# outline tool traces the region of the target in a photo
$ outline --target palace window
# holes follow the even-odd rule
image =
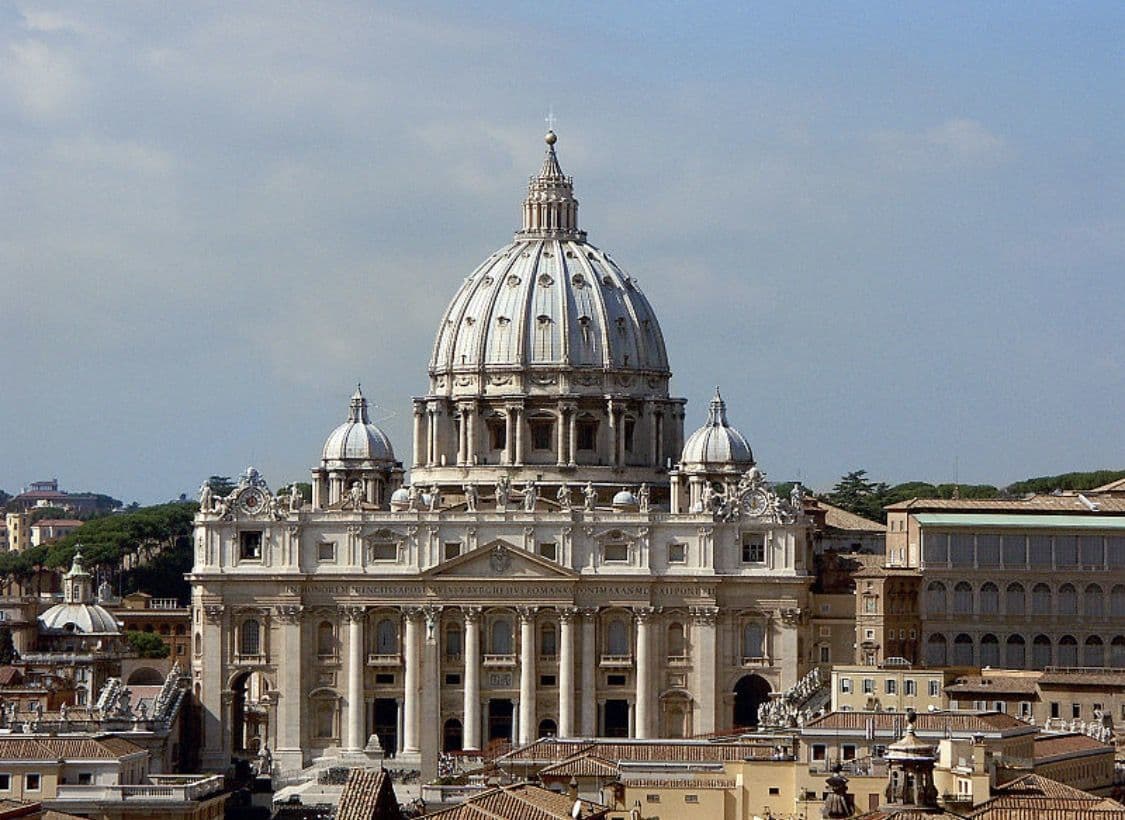
[[[624,436],[624,451],[632,453],[634,449],[634,443],[636,424],[635,418],[627,417],[624,420],[624,426],[623,430]]]
[[[513,655],[512,628],[510,622],[504,618],[493,622],[491,633],[491,650],[492,654],[501,655]]]
[[[747,659],[764,657],[764,642],[765,634],[762,625],[758,623],[752,622],[744,625],[743,630],[743,658]]]
[[[904,679],[904,694],[907,696],[916,696],[916,681],[912,679]]]
[[[461,553],[461,541],[454,541],[444,543],[444,559],[447,560],[458,557]]]
[[[743,563],[764,563],[765,559],[765,535],[762,533],[744,533],[742,543],[742,552],[741,559]]]
[[[376,641],[375,654],[382,655],[390,655],[398,653],[398,631],[397,624],[391,618],[383,618],[377,623],[375,635]]]
[[[398,557],[398,551],[397,544],[392,541],[375,541],[370,544],[371,556],[371,560],[376,561],[396,561]]]
[[[317,628],[317,654],[321,657],[332,657],[336,655],[335,646],[334,626],[328,621],[322,621]]]
[[[607,562],[624,562],[628,561],[628,544],[623,542],[612,542],[604,545],[604,560]]]
[[[462,652],[462,632],[460,627],[455,624],[451,624],[446,627],[445,634],[445,655],[448,660],[456,660],[460,659]]]
[[[334,562],[336,557],[335,542],[320,542],[317,546],[317,558],[319,562]]]
[[[261,560],[262,556],[262,531],[244,531],[239,534],[239,556],[241,560]]]
[[[830,646],[826,645],[821,645],[819,648],[819,663],[825,664],[830,662],[831,657]]]
[[[540,650],[539,654],[544,657],[555,657],[557,654],[557,632],[554,624],[543,624],[540,630]]]
[[[676,622],[668,625],[667,636],[667,656],[676,658],[683,657],[686,653],[684,628],[681,623]]]
[[[507,428],[505,420],[500,417],[490,417],[486,423],[491,450],[504,450],[506,447],[506,436]]]
[[[335,733],[335,704],[330,701],[321,701],[316,704],[314,725],[316,738],[326,739],[334,737]]]
[[[598,429],[598,420],[588,417],[583,417],[576,420],[576,448],[579,450],[596,450],[596,445]]]
[[[616,618],[609,623],[607,631],[607,655],[623,656],[629,654],[629,648],[628,631],[624,621],[620,618]]]
[[[239,650],[241,655],[248,656],[255,656],[260,654],[261,647],[260,636],[260,625],[258,621],[254,619],[250,619],[243,622],[240,628]]]
[[[557,560],[557,544],[554,542],[541,542],[538,546],[538,551],[540,556],[548,560],[555,561]]]
[[[681,543],[674,543],[668,545],[668,563],[673,564],[679,564],[686,563],[686,545]]]
[[[532,448],[535,450],[551,450],[554,430],[554,423],[551,418],[543,417],[532,417],[528,422],[531,435]]]

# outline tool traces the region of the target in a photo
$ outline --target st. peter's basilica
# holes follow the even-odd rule
[[[439,322],[428,371],[428,393],[413,402],[414,438],[408,477],[386,434],[370,421],[367,400],[358,388],[313,470],[311,504],[293,488],[271,489],[251,468],[228,496],[202,492],[193,573],[193,679],[204,712],[202,765],[214,770],[266,746],[282,773],[324,758],[354,759],[377,752],[426,769],[441,750],[476,750],[496,741],[525,742],[540,736],[687,737],[753,724],[767,694],[792,686],[805,671],[803,632],[809,592],[809,526],[797,487],[792,498],[779,498],[758,469],[746,438],[731,426],[719,392],[711,399],[705,424],[684,439],[685,399],[671,396],[669,360],[659,323],[637,280],[579,230],[572,180],[562,173],[550,131],[542,167],[530,180],[519,232],[465,278]]]

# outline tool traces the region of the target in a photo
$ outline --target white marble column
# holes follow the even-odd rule
[[[421,613],[417,608],[405,611],[404,649],[405,663],[404,685],[403,754],[419,754],[419,737],[420,693],[419,689],[420,673],[420,649],[419,645]]]
[[[642,739],[652,737],[651,717],[653,705],[652,681],[653,677],[651,650],[651,635],[655,611],[653,607],[645,607],[635,610],[636,626],[637,630],[635,664],[636,688],[635,737]]]
[[[614,403],[611,399],[608,403],[608,431],[610,442],[610,465],[616,467],[618,464],[618,434],[617,411]]]
[[[426,432],[425,417],[424,411],[420,405],[415,405],[413,415],[414,421],[413,466],[420,466],[425,460],[425,455],[428,449]]]
[[[568,420],[568,464],[572,466],[576,464],[576,455],[577,441],[576,437],[577,421],[577,408],[571,408]]]
[[[515,431],[516,425],[514,421],[515,413],[515,408],[511,407],[505,407],[505,447],[503,456],[504,464],[513,464],[515,461]]]
[[[587,609],[582,612],[582,650],[581,673],[581,732],[584,737],[594,737],[597,732],[597,717],[596,672],[596,631],[597,609]]]
[[[467,415],[462,407],[458,414],[458,448],[457,465],[463,465],[467,463],[468,440],[467,419]]]
[[[466,465],[473,465],[477,450],[477,428],[476,424],[477,410],[475,404],[469,406],[466,412],[468,416],[467,427]]]
[[[202,656],[196,658],[194,664],[201,674],[202,726],[202,744],[201,763],[209,770],[221,771],[229,764],[231,727],[226,720],[225,709],[225,676],[230,673],[224,660],[229,656],[229,621],[224,608],[217,603],[200,606],[204,614],[202,629]]]
[[[302,678],[303,664],[301,626],[301,607],[297,605],[282,605],[275,608],[275,619],[279,625],[278,684],[279,697],[276,747],[273,751],[279,766],[287,770],[302,768],[301,712],[304,689]]]
[[[525,444],[523,408],[516,408],[514,412],[515,428],[515,464],[523,464],[525,461]]]
[[[348,624],[347,691],[347,729],[344,746],[345,750],[360,750],[365,746],[366,740],[364,736],[364,687],[363,683],[364,663],[363,625],[365,616],[365,608],[348,606],[342,610]]]
[[[560,405],[558,408],[557,418],[556,439],[556,465],[561,467],[566,465],[567,461],[567,452],[566,433],[567,429],[566,414],[565,408]]]
[[[519,612],[520,626],[520,678],[519,743],[529,743],[536,739],[536,663],[535,608],[521,608]]]
[[[565,607],[559,613],[560,627],[559,679],[559,713],[558,736],[562,738],[574,737],[574,659],[573,655],[575,610]]]
[[[733,721],[720,719],[716,712],[716,624],[718,613],[718,607],[703,606],[691,608],[693,631],[691,643],[695,697],[698,705],[698,719],[693,728],[695,734],[708,734],[728,725]]]
[[[467,606],[464,610],[464,634],[465,638],[464,655],[463,725],[463,750],[477,750],[481,749],[480,678],[480,608]]]

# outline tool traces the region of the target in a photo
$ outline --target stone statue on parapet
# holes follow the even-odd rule
[[[199,500],[200,512],[207,513],[212,512],[214,505],[214,501],[213,490],[208,482],[204,482],[201,486]]]
[[[501,475],[496,481],[495,492],[496,510],[499,512],[506,512],[511,490],[511,484],[509,479],[505,476]]]
[[[563,481],[556,494],[556,500],[562,510],[571,510],[571,490],[567,482]]]
[[[593,482],[587,482],[583,491],[584,497],[585,511],[594,511],[598,498],[598,494],[592,483]]]
[[[650,512],[651,506],[651,491],[647,483],[642,483],[639,488],[637,494],[639,505],[639,512],[644,513]]]
[[[303,504],[303,498],[296,481],[290,487],[288,503],[289,511],[291,512],[298,512],[301,508]]]
[[[475,484],[465,484],[462,489],[464,494],[467,512],[477,512],[478,498],[478,492]]]
[[[436,483],[431,486],[429,492],[429,510],[432,512],[437,511],[442,506],[442,495],[439,487]]]
[[[534,512],[538,497],[538,488],[535,481],[530,479],[526,482],[523,494],[523,504],[525,512]]]

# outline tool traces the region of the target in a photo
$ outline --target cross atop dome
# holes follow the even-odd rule
[[[362,392],[360,384],[357,383],[356,391],[351,398],[350,403],[348,422],[357,423],[369,424],[368,409],[368,403]]]
[[[558,137],[553,129],[547,132],[544,138],[547,148],[539,174],[530,178],[527,197],[523,205],[523,227],[516,235],[516,239],[539,238],[584,240],[586,234],[577,228],[578,201],[574,196],[572,179],[564,174],[559,163],[555,148]]]

